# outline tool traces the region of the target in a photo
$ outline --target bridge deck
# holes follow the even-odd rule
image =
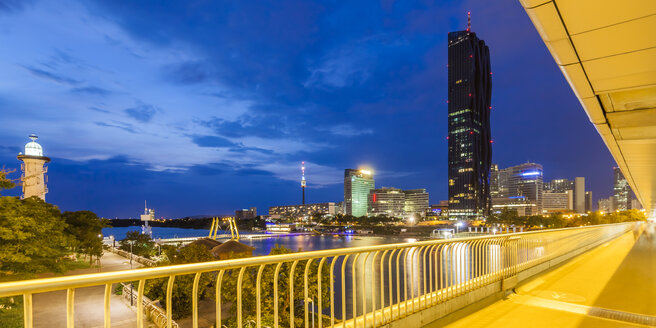
[[[449,328],[469,327],[633,327],[656,326],[656,228],[652,223],[636,241],[633,233],[628,233],[587,253],[582,255],[563,266],[525,283],[506,299],[495,303],[448,325]]]

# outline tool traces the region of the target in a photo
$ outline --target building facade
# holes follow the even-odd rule
[[[392,217],[404,217],[410,215],[417,215],[423,217],[429,207],[429,193],[424,189],[419,189],[403,190],[396,188],[385,187],[378,189],[370,190],[368,215],[386,215]]]
[[[409,190],[404,190],[405,197],[404,210],[405,214],[418,214],[423,216],[427,208],[429,208],[429,193],[424,189],[411,189]]]
[[[284,218],[299,219],[303,219],[308,218],[316,214],[327,215],[336,215],[336,206],[334,202],[328,202],[326,203],[305,204],[278,206],[269,207],[269,215],[272,217]]]
[[[385,215],[391,217],[401,217],[404,215],[405,197],[405,193],[401,189],[386,187],[370,190],[369,201],[369,215]]]
[[[594,205],[592,197],[592,192],[590,191],[586,191],[585,194],[585,210],[586,212],[590,212],[594,211]]]
[[[369,194],[372,189],[375,189],[375,183],[372,171],[363,169],[358,170],[350,169],[346,169],[344,175],[344,211],[346,215],[351,215],[357,217],[367,215]]]
[[[244,209],[236,210],[235,213],[235,219],[238,220],[246,220],[253,219],[258,216],[257,215],[257,211],[256,207],[252,207],[248,209]]]
[[[627,180],[625,178],[619,167],[614,167],[614,193],[616,208],[616,210],[624,211],[632,208],[631,206],[632,192]]]
[[[543,213],[560,213],[567,212],[571,211],[570,202],[571,192],[543,192]]]
[[[21,167],[22,174],[20,179],[22,187],[23,194],[21,198],[28,198],[34,196],[38,197],[45,201],[45,196],[48,191],[47,184],[47,168],[45,164],[50,162],[50,158],[44,156],[42,146],[35,141],[39,138],[33,134],[28,137],[32,140],[26,144],[24,149],[24,153],[19,153],[17,157],[22,162]]]
[[[598,210],[605,213],[614,212],[615,210],[615,200],[614,196],[611,196],[611,197],[598,200]]]
[[[568,191],[569,190],[574,190],[574,181],[573,181],[566,179],[555,179],[544,183],[544,191],[546,192],[559,193],[564,193]]]
[[[492,152],[492,144],[490,128],[491,93],[491,79],[489,47],[480,39],[469,29],[448,33],[448,180],[449,212],[452,217],[459,219],[473,219],[488,216],[491,207],[490,188],[490,175]]]
[[[585,202],[585,177],[576,177],[574,181],[574,193],[573,197],[574,203],[574,211],[577,213],[586,213]]]

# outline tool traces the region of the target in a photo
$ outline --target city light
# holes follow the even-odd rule
[[[528,176],[536,176],[541,174],[541,172],[539,171],[529,171],[527,172],[523,172],[521,175],[525,177]]]
[[[371,175],[374,173],[370,170],[364,169],[360,169],[360,173],[367,175]]]

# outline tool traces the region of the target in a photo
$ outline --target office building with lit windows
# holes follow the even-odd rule
[[[544,188],[545,192],[558,193],[565,193],[569,190],[574,190],[574,181],[566,179],[555,179],[544,183]]]
[[[493,171],[497,185],[494,187],[497,191],[492,199],[492,204],[496,213],[501,209],[516,209],[519,215],[538,215],[542,214],[543,208],[543,169],[540,164],[532,163],[527,163],[510,167],[503,169],[497,169]]]
[[[409,190],[404,190],[405,198],[404,208],[404,212],[409,215],[412,214],[418,214],[424,216],[425,212],[429,207],[429,193],[424,189],[411,189]]]
[[[367,215],[369,194],[372,189],[375,189],[375,182],[373,177],[373,173],[371,170],[361,169],[357,170],[353,169],[346,169],[344,175],[344,213],[347,215],[351,215],[357,217]]]
[[[384,215],[391,217],[401,217],[404,215],[405,197],[405,193],[401,189],[386,187],[376,189],[371,189],[369,196],[369,210],[368,214],[373,216]]]
[[[491,144],[490,120],[491,100],[491,78],[489,50],[484,41],[478,38],[468,26],[467,30],[448,33],[448,188],[450,217],[457,219],[473,219],[488,216],[491,207],[490,190]]]
[[[630,187],[619,167],[614,167],[614,193],[616,210],[620,210],[621,211],[631,209],[632,192]]]
[[[396,188],[385,187],[377,189],[370,190],[369,201],[369,208],[368,215],[384,215],[392,217],[406,217],[412,215],[419,217],[424,217],[426,211],[429,207],[429,195],[426,189],[417,189],[403,190]]]

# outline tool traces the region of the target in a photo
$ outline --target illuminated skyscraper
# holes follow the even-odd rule
[[[372,171],[363,169],[358,170],[350,169],[346,169],[344,176],[344,210],[345,214],[357,217],[367,215],[368,205],[368,201],[370,190],[375,189],[375,184]]]
[[[614,167],[614,186],[615,208],[621,211],[631,209],[631,200],[632,192],[630,187],[619,167]]]
[[[46,184],[47,182],[47,167],[44,167],[46,163],[50,162],[50,158],[43,156],[43,148],[35,141],[39,138],[33,134],[28,137],[33,141],[27,143],[25,146],[25,152],[18,155],[17,158],[23,162],[21,166],[22,174],[21,181],[23,192],[22,198],[28,198],[34,196],[38,197],[45,201],[45,195],[48,191]]]
[[[491,78],[489,50],[484,41],[478,38],[471,30],[470,23],[465,31],[449,32],[448,37],[448,172],[449,213],[451,217],[461,219],[470,219],[487,216],[491,208],[490,193],[490,171],[492,154],[491,149],[490,115],[491,105]]]

